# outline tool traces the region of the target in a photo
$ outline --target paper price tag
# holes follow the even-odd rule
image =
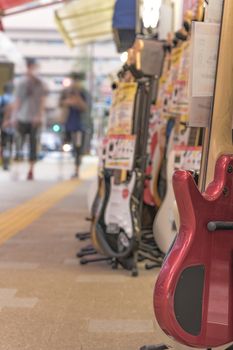
[[[221,22],[223,7],[223,0],[209,0],[207,5],[206,6],[205,18],[205,22],[212,23],[219,23]]]
[[[108,137],[108,143],[106,149],[106,156],[105,167],[111,169],[129,170],[129,171],[133,169],[136,139],[136,135],[113,135]]]
[[[193,33],[191,45],[191,60],[189,80],[189,125],[195,127],[208,127],[211,114],[211,110],[214,91],[214,86],[216,77],[217,61],[220,30],[220,25],[215,23],[211,23],[193,22]]]
[[[216,75],[216,68],[217,62],[218,50],[220,31],[220,25],[213,23],[193,22],[192,56],[191,74],[190,78],[191,88],[191,97],[208,97],[213,96],[215,79]]]
[[[108,130],[108,134],[111,135],[131,134],[132,130],[134,106],[137,89],[137,83],[130,83],[120,82],[117,89],[113,91],[113,98],[112,105],[110,111],[109,123]]]

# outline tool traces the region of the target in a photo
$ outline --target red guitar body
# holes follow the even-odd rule
[[[216,347],[233,341],[233,229],[219,228],[213,231],[207,226],[209,222],[233,222],[233,156],[221,156],[216,164],[214,181],[208,187],[204,193],[200,193],[190,173],[186,171],[178,170],[173,177],[173,185],[181,221],[179,233],[168,255],[165,260],[155,286],[154,297],[154,308],[156,317],[161,328],[170,336],[174,338],[179,342],[190,346],[203,348]]]

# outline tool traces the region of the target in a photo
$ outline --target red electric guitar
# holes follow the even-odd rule
[[[173,184],[180,217],[180,228],[179,233],[170,251],[165,260],[155,286],[154,297],[154,308],[156,317],[161,328],[170,336],[179,342],[190,346],[202,348],[216,347],[233,342],[233,158],[232,135],[233,93],[233,0],[225,0],[223,14],[214,102],[212,120],[208,129],[204,147],[207,151],[204,158],[206,162],[202,164],[201,188],[204,192],[200,192],[189,172],[180,170],[176,172],[173,178]]]

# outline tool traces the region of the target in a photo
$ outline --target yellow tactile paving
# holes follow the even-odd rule
[[[51,188],[43,193],[23,203],[16,207],[0,213],[0,244],[3,244],[7,240],[28,226],[36,220],[62,199],[72,193],[82,182],[81,180],[70,180],[61,182],[55,185]],[[95,168],[91,167],[84,172],[83,177],[86,179],[92,176],[95,172]]]

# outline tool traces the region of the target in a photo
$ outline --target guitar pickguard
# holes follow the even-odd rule
[[[111,225],[116,225],[127,234],[128,238],[132,238],[134,233],[131,210],[131,198],[134,188],[136,181],[136,175],[134,172],[129,183],[122,183],[118,185],[114,184],[114,177],[111,178],[111,185],[110,194],[104,217],[106,226]]]

